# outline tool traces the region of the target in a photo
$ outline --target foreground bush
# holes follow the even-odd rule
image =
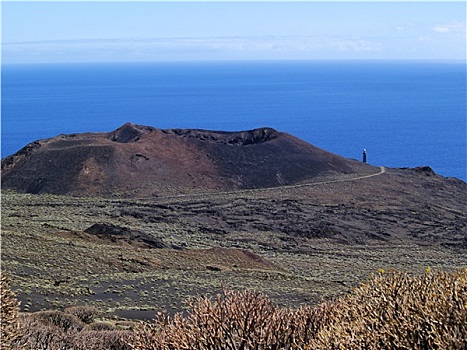
[[[92,323],[92,317],[95,313],[95,309],[86,307],[75,307],[66,309],[65,312],[54,310],[23,314],[20,318],[20,328],[21,336],[16,339],[13,345],[9,349],[27,349],[36,350],[40,349],[49,350],[127,350],[131,349],[127,342],[130,332],[121,330],[111,329],[108,327],[102,327],[97,323]]]
[[[63,311],[68,314],[75,315],[81,321],[87,324],[91,324],[94,320],[99,314],[98,310],[96,308],[88,306],[74,306],[63,309],[65,310]]]
[[[2,273],[0,279],[0,301],[1,305],[0,322],[1,333],[0,344],[0,349],[10,349],[12,345],[20,335],[18,314],[19,312],[19,303],[17,300],[16,296],[9,287],[8,282],[8,277]]]
[[[214,300],[203,298],[192,301],[188,315],[178,314],[171,318],[164,314],[158,315],[153,324],[146,325],[136,333],[131,342],[132,348],[138,350],[208,349],[212,350],[231,349],[309,349],[467,349],[467,269],[456,273],[426,273],[420,276],[413,276],[403,273],[383,273],[376,275],[368,282],[355,289],[353,293],[332,303],[292,310],[277,307],[264,295],[254,292],[240,292],[226,291]]]
[[[300,349],[312,339],[316,334],[322,321],[326,319],[326,306],[314,308],[303,308],[293,311],[274,305],[270,299],[264,295],[257,292],[245,291],[225,291],[213,301],[208,298],[200,298],[193,300],[190,304],[191,311],[185,317],[182,312],[177,314],[172,318],[164,314],[159,314],[152,325],[147,325],[135,335],[132,344],[134,349],[162,349],[166,350],[187,349]]]
[[[332,321],[318,333],[317,337],[311,343],[308,349],[467,349],[467,269],[454,273],[439,272],[435,274],[428,271],[423,275],[414,277],[404,273],[377,274],[373,279],[354,290],[353,294],[337,301],[333,310]]]
[[[265,294],[249,291],[225,291],[215,299],[203,298],[193,299],[190,304],[190,311],[170,317],[166,314],[159,314],[153,323],[141,323],[142,327],[135,331],[125,331],[116,329],[110,324],[94,322],[97,310],[87,307],[74,307],[59,311],[46,311],[24,314],[18,317],[18,302],[8,287],[6,278],[2,277],[1,292],[2,302],[1,326],[2,332],[1,349],[88,350],[174,350],[178,349],[221,350],[260,350],[301,349],[305,350],[362,349],[467,349],[467,269],[454,273],[438,272],[414,276],[404,273],[380,273],[358,287],[352,293],[333,302],[292,310],[276,306]]]

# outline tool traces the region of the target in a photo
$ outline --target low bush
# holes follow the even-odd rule
[[[165,314],[158,314],[153,324],[146,324],[143,328],[136,332],[131,344],[134,349],[159,349],[163,350],[190,349],[300,349],[313,337],[319,328],[320,319],[326,307],[314,308],[304,308],[294,311],[276,306],[268,297],[258,292],[246,291],[224,291],[213,301],[208,298],[199,298],[191,301],[189,314],[178,313],[172,318]]]
[[[92,322],[97,313],[95,309],[83,307],[69,308],[64,311],[44,311],[18,316],[18,302],[8,287],[6,278],[2,276],[1,292],[2,302],[1,326],[2,330],[1,349],[94,350],[181,350],[185,349],[212,350],[274,350],[297,349],[307,350],[368,349],[447,349],[454,350],[467,349],[467,269],[457,272],[428,272],[416,276],[398,272],[376,274],[367,282],[354,289],[351,293],[335,301],[293,310],[277,306],[266,295],[252,291],[224,291],[213,299],[204,297],[191,299],[189,312],[176,314],[172,317],[161,312],[152,323],[142,323],[136,330],[119,330],[103,323]]]
[[[291,310],[275,306],[270,299],[259,293],[246,291],[242,292],[225,291],[214,300],[203,298],[192,301],[187,315],[180,313],[171,318],[160,313],[152,324],[147,324],[136,332],[131,341],[132,348],[138,350],[208,349],[212,350],[231,349],[243,350],[250,349],[305,349],[309,350],[362,349],[467,349],[467,269],[456,273],[439,272],[435,274],[430,272],[417,276],[397,272],[376,274],[369,282],[361,284],[350,294],[330,303],[324,303],[317,306]]]
[[[72,339],[73,347],[70,349],[77,350],[130,350],[131,348],[125,340],[129,338],[129,332],[120,330],[101,330],[97,331],[93,330],[86,330],[81,332],[72,334],[70,338]]]
[[[33,315],[25,314],[20,318],[21,328],[21,337],[17,339],[11,349],[42,349],[53,350],[72,349],[72,342],[69,338],[69,333],[55,326],[51,323],[45,322],[39,318]]]
[[[28,315],[32,318],[38,321],[38,323],[42,323],[45,327],[49,327],[56,328],[60,330],[65,332],[70,331],[79,331],[83,329],[85,325],[77,316],[70,314],[65,313],[58,310],[50,310],[46,311],[41,311]]]
[[[129,331],[116,330],[110,325],[101,326],[105,323],[93,323],[87,324],[83,321],[90,321],[89,315],[92,310],[92,314],[96,314],[95,309],[90,309],[85,312],[83,307],[66,309],[66,312],[55,310],[24,314],[19,318],[20,330],[20,334],[11,345],[8,349],[26,349],[35,350],[39,349],[50,350],[127,350],[132,348],[127,344],[130,333]],[[81,320],[76,314],[83,316]]]
[[[89,330],[100,331],[104,331],[115,330],[116,328],[115,326],[109,323],[105,322],[94,322],[90,324],[89,325],[87,328]]]
[[[19,303],[17,300],[15,293],[12,292],[9,286],[9,279],[7,275],[0,273],[0,301],[1,305],[0,316],[0,326],[1,330],[0,349],[9,349],[16,340],[16,339],[20,337],[19,320]]]
[[[99,314],[98,310],[96,308],[89,306],[72,306],[74,307],[69,307],[64,309],[65,314],[70,314],[76,316],[80,320],[86,324],[91,324],[94,320]]]
[[[460,349],[467,349],[467,269],[454,273],[441,272],[432,273],[428,270],[424,275],[415,276],[397,272],[377,274],[368,282],[361,285],[350,295],[337,301],[333,310],[332,321],[320,331],[310,344],[307,349]]]

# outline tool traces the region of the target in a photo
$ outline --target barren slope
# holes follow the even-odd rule
[[[235,133],[194,130],[163,130],[127,124],[113,132],[66,135],[36,142],[2,161],[2,187],[40,195],[4,191],[2,195],[2,269],[12,276],[13,287],[20,297],[24,311],[92,303],[108,314],[139,318],[151,318],[160,310],[182,310],[188,296],[217,292],[221,287],[259,289],[286,306],[296,306],[329,298],[344,293],[379,269],[395,269],[420,272],[428,268],[452,270],[467,266],[467,184],[460,180],[437,175],[428,167],[409,169],[377,168],[328,153],[293,137],[267,128]],[[71,194],[83,196],[53,195],[47,193]]]
[[[285,133],[269,128],[264,128],[240,132],[224,132],[176,129],[163,130],[128,123],[110,133],[91,133],[64,135],[31,143],[15,154],[2,160],[2,189],[12,189],[19,192],[36,194],[43,193],[59,194],[137,197],[148,197],[172,194],[233,190],[237,189],[270,187],[296,183],[314,178],[374,172],[372,167],[327,152]]]

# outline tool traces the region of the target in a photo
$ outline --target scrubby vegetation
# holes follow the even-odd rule
[[[19,311],[19,303],[16,298],[16,296],[9,287],[9,279],[7,275],[1,273],[0,282],[0,301],[1,305],[0,322],[1,329],[0,348],[3,349],[9,349],[19,336],[20,336],[18,315]]]
[[[137,333],[133,348],[166,350],[185,349],[352,349],[464,349],[467,345],[467,269],[457,273],[426,273],[420,276],[411,276],[405,273],[378,273],[367,283],[361,285],[350,294],[332,303],[325,303],[293,310],[276,307],[266,296],[253,292],[225,292],[214,301],[206,298],[194,300],[191,304],[191,312],[186,316],[180,313],[171,318],[160,314],[152,325],[147,325]]]
[[[99,323],[94,323],[87,325],[80,321],[76,316],[68,314],[64,312],[53,310],[55,311],[46,311],[23,315],[21,319],[21,326],[22,336],[15,342],[15,346],[11,349],[29,349],[33,350],[37,349],[58,350],[66,349],[71,350],[126,350],[131,349],[125,340],[129,336],[130,331],[116,329],[112,326],[100,329],[93,325]]]
[[[278,307],[265,295],[250,291],[225,291],[214,300],[207,298],[199,298],[191,301],[189,314],[185,317],[182,312],[177,314],[172,318],[164,314],[159,314],[152,324],[147,324],[137,332],[133,342],[134,349],[215,349],[287,349],[291,347],[301,348],[311,339],[315,336],[320,320],[325,318],[326,314],[322,311],[327,308],[322,306],[316,308],[308,307],[294,310]]]
[[[130,349],[141,350],[212,349],[302,349],[306,350],[321,349],[465,349],[467,345],[467,269],[456,272],[432,272],[428,270],[420,275],[397,272],[380,272],[345,296],[333,301],[291,310],[274,304],[265,294],[252,291],[236,291],[226,290],[213,299],[205,297],[191,299],[189,312],[170,315],[159,313],[153,323],[141,323],[136,329],[122,330],[110,324],[95,321],[98,314],[94,308],[84,307],[74,307],[59,311],[47,311],[24,314],[18,319],[16,299],[2,279],[2,348],[20,349]]]
[[[467,269],[454,273],[439,272],[432,274],[428,268],[425,274],[418,276],[411,276],[405,273],[380,273],[354,290],[352,294],[338,300],[330,310],[329,321],[312,341],[308,349],[465,349],[467,345]]]
[[[194,295],[217,295],[221,281],[228,289],[260,291],[267,294],[275,303],[292,308],[334,299],[366,279],[379,268],[419,272],[429,265],[437,270],[453,270],[467,265],[467,250],[461,250],[467,219],[464,202],[449,195],[450,201],[425,197],[425,193],[416,196],[417,201],[409,205],[394,194],[403,205],[373,196],[374,187],[363,188],[345,183],[337,183],[332,186],[297,190],[284,189],[252,194],[228,194],[194,197],[108,200],[101,198],[84,198],[44,195],[37,196],[2,191],[2,269],[11,275],[11,287],[17,292],[22,312],[62,308],[78,305],[89,305],[124,317],[147,318],[164,309],[171,313],[182,310],[188,297]],[[96,223],[114,225],[132,232],[143,232],[166,243],[170,248],[147,249],[140,244],[116,237],[105,238],[83,232]],[[335,232],[335,239],[306,237],[306,232],[313,232]],[[387,238],[383,240],[368,238],[375,232]],[[408,237],[413,233],[423,240],[423,245]],[[434,213],[426,208],[444,208]],[[254,253],[257,257],[244,255],[245,251]],[[401,189],[398,184],[389,189]],[[446,235],[458,238],[451,241]]]
[[[99,315],[96,309],[84,306],[67,308],[63,311],[54,310],[19,314],[18,302],[15,295],[8,286],[8,277],[2,273],[1,280],[1,330],[0,349],[42,350],[131,350],[128,340],[131,331],[120,329],[116,326],[109,323],[96,322],[95,317]]]

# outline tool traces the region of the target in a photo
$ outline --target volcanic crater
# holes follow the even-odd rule
[[[2,188],[14,190],[21,193],[47,193],[80,196],[98,196],[149,197],[182,194],[261,188],[289,185],[331,176],[364,174],[376,171],[374,167],[327,152],[286,133],[280,132],[268,127],[238,132],[212,131],[192,129],[159,129],[152,127],[127,123],[117,129],[107,133],[91,133],[60,135],[53,138],[35,141],[14,154],[2,160]]]

